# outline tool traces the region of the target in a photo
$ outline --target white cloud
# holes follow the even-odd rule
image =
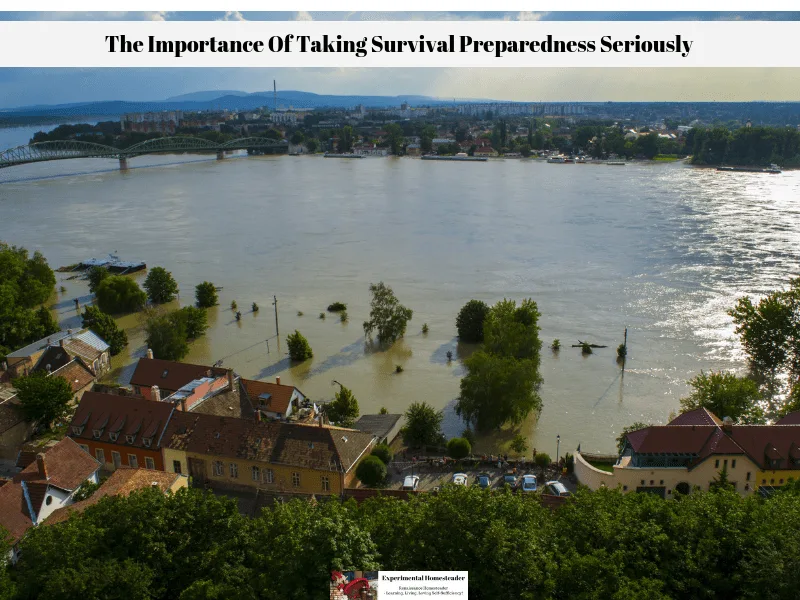
[[[295,20],[298,21],[312,21],[313,19],[310,13],[306,11],[298,11],[295,16]]]
[[[243,16],[240,11],[226,11],[224,16],[217,20],[226,21],[244,21],[246,20]]]
[[[540,12],[522,11],[517,14],[516,21],[537,21],[541,20],[545,16],[550,13],[544,12]]]

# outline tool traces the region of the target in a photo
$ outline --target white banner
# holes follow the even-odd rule
[[[400,598],[412,598],[416,600],[441,600],[445,599],[462,600],[468,600],[468,571],[380,571],[377,584],[377,600],[396,600]],[[503,597],[499,593],[497,597]]]
[[[800,67],[800,53],[788,51],[790,41],[800,37],[800,22],[693,21],[689,22],[361,22],[83,22],[25,22],[0,22],[0,67],[547,67]]]

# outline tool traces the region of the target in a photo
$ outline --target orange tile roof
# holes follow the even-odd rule
[[[265,404],[265,410],[271,412],[283,414],[287,412],[291,398],[296,388],[293,386],[261,381],[242,379],[248,396],[253,406],[257,407],[262,404]],[[260,397],[265,394],[269,394],[270,398],[265,402]]]
[[[75,359],[57,370],[51,372],[51,376],[62,377],[67,380],[71,387],[73,392],[76,393],[85,388],[95,381],[95,374],[79,359]]]

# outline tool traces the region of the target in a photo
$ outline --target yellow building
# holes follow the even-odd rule
[[[703,408],[681,414],[667,425],[647,427],[627,434],[623,450],[611,473],[598,469],[589,464],[580,454],[576,453],[575,472],[578,480],[592,489],[619,487],[623,492],[636,491],[655,493],[664,497],[672,497],[676,492],[689,493],[696,488],[707,490],[724,469],[729,481],[740,494],[747,495],[757,491],[766,495],[792,478],[800,478],[800,413],[792,413],[774,425],[736,425],[728,419],[722,420]]]
[[[257,489],[278,494],[284,493],[338,495],[353,481],[357,464],[369,454],[376,440],[372,435],[349,429],[221,417],[196,413],[175,412],[171,419],[162,444],[165,471],[190,475],[194,486],[211,485],[215,487],[233,489]]]

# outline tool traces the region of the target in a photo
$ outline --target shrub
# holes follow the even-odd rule
[[[327,307],[327,311],[332,312],[339,312],[347,310],[347,305],[342,302],[334,302]]]
[[[384,444],[379,444],[374,447],[371,454],[378,457],[384,464],[388,465],[392,461],[393,455],[391,450],[388,445]]]
[[[319,313],[319,319],[324,320],[325,320],[326,316],[324,312],[320,312],[322,313]]]
[[[358,466],[356,470],[356,477],[364,484],[369,487],[376,487],[381,485],[385,482],[387,474],[387,469],[385,464],[378,456],[370,455],[365,458]]]
[[[238,307],[238,306],[235,300],[233,301],[232,301],[230,306],[231,310],[235,311]]]
[[[485,319],[489,311],[489,306],[485,303],[481,301],[472,299],[463,306],[458,315],[456,321],[459,339],[463,342],[472,343],[478,343],[483,341],[484,337],[484,332],[483,327]]]
[[[589,343],[585,342],[581,344],[582,354],[587,355],[594,353]]]
[[[175,297],[179,291],[177,283],[170,273],[162,267],[154,267],[148,274],[144,282],[143,286],[151,303],[157,304],[171,302]]]
[[[196,300],[196,305],[201,308],[208,308],[214,306],[218,303],[218,300],[216,288],[213,283],[206,281],[197,285],[195,294]]]
[[[429,327],[427,323],[424,323],[422,327],[422,332],[423,334],[427,334],[429,331]]]
[[[401,373],[405,370],[404,369],[401,364],[400,366],[399,364],[395,366],[395,373]]]
[[[566,467],[568,475],[574,473],[574,455],[571,453],[566,453],[564,457],[564,463]]]
[[[303,311],[297,311],[297,315],[298,317],[302,317],[304,315]]]
[[[471,451],[471,443],[466,439],[462,437],[460,438],[453,438],[448,441],[447,446],[448,456],[457,460],[467,457]]]
[[[108,275],[99,285],[96,291],[97,305],[104,312],[110,314],[126,313],[141,310],[146,304],[147,296],[134,280],[128,277],[122,276]]]
[[[551,349],[556,352],[560,350],[561,345],[560,341],[558,338],[554,339],[551,345]]]
[[[342,311],[340,314],[340,321],[341,323],[345,323],[348,322],[349,319],[347,311]]]
[[[527,451],[528,447],[528,443],[524,436],[517,434],[512,440],[510,444],[511,449],[518,454],[523,454]]]
[[[258,303],[253,302],[251,307],[252,311],[253,312],[255,313],[259,311],[259,306],[256,304]]]
[[[626,357],[627,353],[627,349],[625,344],[623,343],[618,346],[617,350],[617,354],[618,358],[623,359]]]
[[[474,446],[476,439],[476,437],[474,432],[471,428],[467,428],[462,432],[461,437],[467,440],[470,444],[470,446]]]
[[[537,453],[534,459],[534,463],[541,469],[545,469],[551,465],[552,460],[548,453]]]
[[[313,357],[313,352],[306,338],[296,329],[294,333],[287,335],[287,343],[291,360],[296,361],[303,361]]]
[[[380,411],[379,409],[379,414],[388,414],[388,409],[385,407],[381,407]]]

